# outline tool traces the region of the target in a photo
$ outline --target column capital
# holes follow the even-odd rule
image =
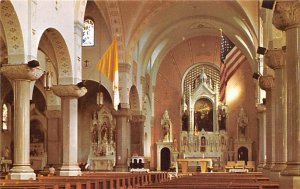
[[[265,63],[272,69],[277,70],[275,69],[280,69],[284,68],[286,64],[285,53],[282,49],[274,49],[272,50],[268,50],[264,57],[265,59]]]
[[[31,80],[31,81],[39,79],[43,74],[44,73],[42,69],[38,66],[39,67],[34,67],[32,68],[27,65],[29,64],[5,64],[1,69],[1,73],[7,77],[8,78],[14,80],[18,79],[25,80]]]
[[[268,90],[272,90],[274,83],[274,77],[270,75],[264,75],[260,77],[259,80],[259,85],[261,89],[268,91]]]
[[[88,90],[84,87],[79,88],[77,85],[69,84],[71,85],[56,85],[51,87],[52,91],[53,89],[54,94],[60,97],[70,97],[77,98],[81,97],[85,95],[87,91]]]
[[[256,108],[258,113],[261,113],[266,111],[266,106],[263,104],[257,104]]]
[[[272,22],[275,27],[280,30],[284,30],[284,31],[291,27],[299,25],[300,27],[300,3],[298,0],[294,0],[292,1],[276,1],[275,9],[273,14],[273,18]]]

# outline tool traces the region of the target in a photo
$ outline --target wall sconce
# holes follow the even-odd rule
[[[267,51],[267,49],[263,47],[260,47],[260,45],[257,49],[257,54],[264,55],[265,55],[265,54]]]
[[[45,70],[43,77],[43,84],[45,89],[47,90],[51,90],[52,84],[52,73],[51,73],[47,71],[47,73]]]
[[[262,74],[256,72],[252,74],[254,75],[252,76],[254,80],[255,79],[258,80],[261,75]]]

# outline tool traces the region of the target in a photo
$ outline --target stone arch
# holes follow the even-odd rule
[[[130,90],[129,97],[129,102],[131,110],[136,111],[140,111],[140,104],[138,92],[136,86],[133,85]]]
[[[42,43],[43,45],[42,41],[45,40],[47,44],[48,48],[49,49],[44,49],[45,54],[49,54],[46,52],[51,50],[54,56],[52,59],[53,64],[56,69],[55,72],[57,73],[58,79],[58,84],[67,84],[74,83],[73,80],[73,72],[72,64],[68,48],[65,40],[59,31],[53,28],[47,28],[43,33],[40,39],[39,46],[39,48]]]
[[[12,1],[1,1],[0,6],[0,13],[1,11],[0,18],[0,22],[2,25],[4,31],[4,35],[6,43],[8,58],[8,63],[24,63],[25,61],[24,48],[23,37],[21,28],[19,20],[15,10],[11,2]]]
[[[87,0],[78,0],[80,1],[76,1],[75,9],[74,10],[75,18],[74,22],[77,23],[75,22],[83,24],[84,19],[85,9],[87,4]]]

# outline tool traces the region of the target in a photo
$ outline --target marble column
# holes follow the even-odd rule
[[[258,164],[257,171],[261,171],[262,172],[265,165],[266,147],[266,109],[265,105],[261,104],[258,104],[257,107],[258,116],[259,124],[259,151]]]
[[[260,88],[266,91],[266,163],[263,169],[264,174],[269,176],[270,172],[270,169],[272,165],[274,156],[274,131],[273,112],[273,91],[272,93],[274,79],[273,76],[269,75],[264,75],[259,78],[259,84]]]
[[[287,129],[287,100],[286,102],[287,96],[286,87],[287,87],[285,54],[283,50],[279,49],[269,50],[265,55],[266,60],[266,64],[275,71],[275,77],[274,84],[275,82],[274,93],[274,98],[275,102],[274,106],[275,110],[275,125],[274,130],[276,140],[274,141],[276,147],[274,153],[274,163],[271,168],[271,172],[270,176],[272,180],[279,181],[280,172],[286,167],[287,155],[287,137],[286,133]]]
[[[288,117],[287,122],[287,167],[281,172],[280,183],[280,188],[286,188],[293,189],[300,188],[300,82],[300,14],[300,2],[297,0],[291,1],[277,1],[275,7],[273,18],[273,23],[276,28],[282,30],[286,32],[286,53],[287,75],[288,79],[287,88],[287,113]]]
[[[145,116],[143,115],[133,115],[131,121],[130,120],[131,128],[131,139],[132,139],[131,143],[131,147],[132,153],[136,153],[140,156],[144,156],[144,126]]]
[[[10,64],[4,65],[1,69],[1,73],[5,75],[9,79],[13,81],[14,95],[14,145],[14,158],[13,167],[10,171],[9,176],[11,179],[18,180],[36,179],[36,176],[33,170],[30,166],[30,98],[30,82],[36,80],[42,76],[43,72],[39,67],[30,68],[27,64]]]
[[[78,109],[78,98],[86,94],[87,91],[85,87],[80,88],[75,85],[58,85],[51,88],[56,96],[61,97],[61,115],[63,127],[63,163],[59,173],[62,176],[74,176],[81,175],[80,169],[78,165]]]
[[[124,172],[128,171],[128,160],[131,156],[131,150],[130,146],[131,142],[130,132],[131,132],[129,121],[130,117],[130,114],[129,105],[121,104],[119,110],[115,113],[116,119],[116,160],[115,171],[119,171]]]

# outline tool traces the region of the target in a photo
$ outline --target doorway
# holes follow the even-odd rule
[[[169,149],[165,147],[165,149],[164,147],[161,151],[161,171],[168,171],[170,167],[170,151]]]
[[[239,148],[238,151],[238,160],[244,160],[246,163],[248,160],[248,149],[245,147],[243,146]]]

